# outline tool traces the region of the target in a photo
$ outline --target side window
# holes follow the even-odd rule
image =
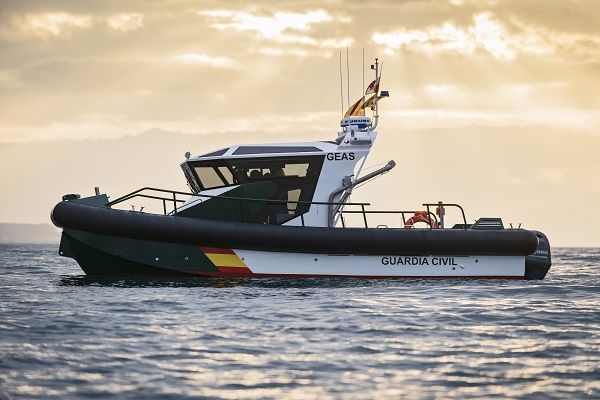
[[[268,181],[273,183],[276,187],[275,191],[270,199],[281,201],[267,204],[262,212],[261,222],[279,224],[308,211],[310,204],[300,204],[296,202],[308,202],[312,201],[325,156],[318,156],[303,156],[239,158],[199,161],[195,161],[188,164],[199,185],[203,190],[229,186]]]
[[[300,200],[301,190],[302,189],[292,189],[287,192],[287,200],[289,201],[296,202]],[[289,213],[291,214],[295,214],[297,209],[298,204],[296,203],[288,203],[287,205]]]
[[[224,185],[223,181],[217,172],[216,168],[211,166],[202,166],[198,167],[195,167],[195,171],[202,184],[205,189],[209,189],[222,186]]]
[[[219,172],[222,177],[227,185],[231,185],[235,183],[235,180],[233,174],[229,168],[225,166],[221,166],[217,168]]]
[[[289,176],[304,177],[306,176],[309,168],[309,164],[307,163],[294,163],[292,164],[285,164],[285,167],[283,168],[285,176]]]

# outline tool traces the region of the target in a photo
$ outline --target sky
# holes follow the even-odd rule
[[[460,201],[475,217],[497,215],[545,231],[555,244],[567,246],[600,246],[600,214],[596,210],[600,194],[600,2],[592,0],[534,1],[521,0],[315,1],[268,2],[151,0],[145,1],[0,1],[0,183],[5,189],[0,196],[0,222],[47,222],[49,210],[64,192],[83,192],[96,185],[115,190],[116,196],[145,184],[186,187],[178,166],[185,150],[197,155],[231,143],[300,140],[333,140],[342,110],[340,99],[339,53],[349,47],[350,88],[344,87],[344,105],[360,96],[362,83],[362,48],[369,64],[374,56],[383,62],[382,88],[392,95],[381,103],[380,135],[368,163],[374,165],[394,158],[399,165],[392,174],[366,186],[352,198],[391,208],[413,208],[426,201]]]

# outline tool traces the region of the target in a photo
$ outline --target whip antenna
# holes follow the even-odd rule
[[[347,46],[346,51],[346,58],[347,76],[347,104],[350,106],[349,86],[349,80],[350,82],[349,73],[349,49]]]
[[[365,97],[364,91],[365,85],[365,72],[364,68],[365,62],[364,64],[365,54],[365,50],[363,47],[362,52],[362,87],[361,91],[363,92],[363,102]]]
[[[344,112],[343,91],[343,87],[342,68],[342,52],[340,49],[339,56],[339,66],[340,86],[340,90],[341,110],[341,114],[343,118]]]

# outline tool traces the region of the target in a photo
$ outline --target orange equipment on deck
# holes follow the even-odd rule
[[[412,217],[407,220],[404,225],[404,228],[414,228],[414,225],[419,222],[423,222],[429,225],[432,229],[437,229],[440,227],[437,221],[431,217],[429,211],[416,211]]]

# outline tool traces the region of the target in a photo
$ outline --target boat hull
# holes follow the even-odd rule
[[[545,266],[531,265],[525,256],[481,256],[433,255],[425,256],[328,254],[277,252],[209,247],[159,242],[103,235],[68,229],[63,232],[60,248],[60,255],[75,259],[86,274],[93,276],[153,276],[157,277],[178,276],[243,277],[344,277],[367,278],[443,278],[542,279],[547,271]]]
[[[159,216],[62,201],[53,210],[52,219],[63,231],[59,254],[76,260],[86,274],[97,276],[199,276],[234,277],[346,277],[381,278],[474,278],[543,279],[550,266],[549,249],[540,249],[542,235],[533,231],[515,230],[496,231],[387,229],[351,229],[275,226],[203,220],[174,216]]]

